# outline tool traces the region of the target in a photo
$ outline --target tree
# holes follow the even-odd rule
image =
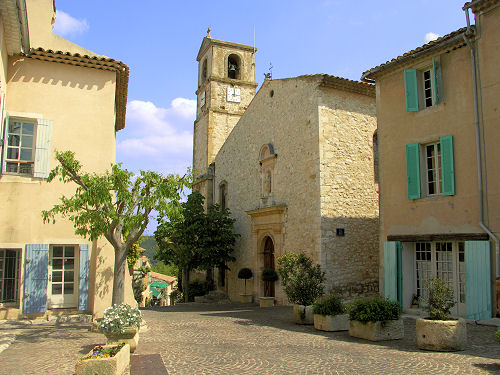
[[[235,220],[230,217],[229,209],[222,210],[218,205],[209,206],[205,214],[203,206],[204,197],[196,190],[188,196],[187,201],[180,204],[177,211],[173,210],[167,215],[158,219],[159,224],[155,233],[155,238],[158,245],[158,251],[155,258],[162,261],[166,264],[176,265],[182,272],[182,284],[184,295],[184,300],[188,302],[189,290],[189,274],[192,269],[208,269],[215,266],[226,267],[226,263],[236,259],[231,255],[237,234],[233,233],[233,225]]]
[[[43,222],[54,222],[57,215],[67,218],[73,222],[76,234],[93,241],[102,236],[114,247],[115,255],[112,304],[121,304],[124,300],[124,282],[127,255],[133,244],[137,242],[149,223],[151,211],[156,210],[160,215],[165,215],[172,211],[180,199],[180,194],[184,186],[190,186],[190,178],[173,175],[163,176],[153,171],[140,171],[138,176],[122,168],[120,164],[111,165],[111,170],[101,175],[83,172],[80,162],[75,159],[75,155],[72,151],[56,152],[56,158],[59,163],[50,173],[47,181],[51,183],[57,176],[60,182],[76,184],[76,190],[73,196],[69,197],[61,196],[60,203],[47,211],[42,211]]]

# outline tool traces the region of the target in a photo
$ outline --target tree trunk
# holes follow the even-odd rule
[[[184,302],[189,302],[189,268],[184,268],[182,271],[182,279],[184,298]]]
[[[123,249],[115,249],[114,275],[113,280],[113,287],[112,304],[119,304],[124,302],[125,296],[125,290],[124,285],[125,277],[127,252]]]

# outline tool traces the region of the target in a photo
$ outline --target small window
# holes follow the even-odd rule
[[[202,64],[201,79],[201,83],[204,83],[206,81],[207,77],[207,59],[204,59],[203,63]]]
[[[35,123],[30,121],[24,121],[13,119],[8,122],[7,132],[6,169],[4,170],[8,173],[33,176],[35,143]]]
[[[232,54],[228,56],[227,65],[227,74],[228,78],[235,79],[240,79],[240,59],[238,55]]]
[[[19,291],[18,284],[19,286],[19,259],[20,249],[0,249],[0,302],[14,302],[18,301]]]
[[[415,69],[408,69],[404,70],[405,97],[406,103],[406,112],[413,112],[434,106],[439,103],[439,92],[441,91],[438,86],[440,85],[440,68],[439,59],[433,58],[432,65],[423,68]]]
[[[442,190],[441,169],[441,153],[440,142],[423,146],[425,153],[425,166],[426,170],[424,174],[426,177],[426,183],[427,195],[431,196],[441,194]]]
[[[433,97],[432,72],[430,69],[422,72],[423,84],[423,101],[426,108],[432,106],[434,101]]]
[[[226,209],[227,207],[227,183],[223,182],[225,183],[221,183],[219,187],[219,203],[222,210]]]

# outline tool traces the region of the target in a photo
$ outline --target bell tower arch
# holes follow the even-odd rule
[[[197,110],[194,125],[193,166],[195,179],[193,188],[198,190],[205,196],[207,205],[212,203],[212,190],[213,168],[209,168],[215,157],[231,131],[245,111],[256,93],[257,82],[255,76],[255,55],[256,49],[252,46],[212,39],[209,28],[206,36],[203,40],[197,56],[198,66]]]

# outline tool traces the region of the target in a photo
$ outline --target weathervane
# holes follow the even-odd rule
[[[211,38],[210,31],[211,33],[211,29],[212,28],[208,27],[207,32],[207,36],[205,37],[210,38]]]
[[[272,79],[272,72],[273,66],[271,62],[270,61],[269,73],[264,73],[265,79]]]

